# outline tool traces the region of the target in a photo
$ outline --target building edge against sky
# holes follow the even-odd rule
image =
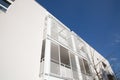
[[[76,34],[68,28],[53,16],[45,9],[36,2],[37,1],[31,0],[17,0],[10,4],[10,6],[4,9],[4,7],[0,12],[0,45],[0,66],[0,79],[3,80],[10,80],[8,79],[15,80],[44,80],[42,79],[51,80],[65,80],[63,79],[70,80],[92,80],[94,79],[98,80],[94,67],[95,66],[100,76],[104,78],[103,80],[110,80],[107,78],[107,74],[114,74],[108,61],[101,55],[95,50],[91,47],[82,39]],[[66,53],[67,54],[62,54],[62,53]],[[45,53],[42,55],[40,54]]]

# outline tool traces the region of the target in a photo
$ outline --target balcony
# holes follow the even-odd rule
[[[52,59],[51,61],[50,74],[52,74],[52,75],[63,79],[67,79],[69,80],[73,79],[72,75],[73,77],[72,73],[73,75],[72,70],[70,66],[63,63],[60,64],[56,61]]]
[[[71,32],[68,28],[67,29],[65,25],[64,25],[56,19],[52,17],[49,18],[50,22],[49,20],[48,23],[47,23],[50,28],[46,27],[49,28],[46,30],[51,32],[45,35],[47,35],[52,39],[67,47],[71,49],[72,49],[72,45]]]

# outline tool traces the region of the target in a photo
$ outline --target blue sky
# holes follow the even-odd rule
[[[116,61],[118,62],[116,63],[120,63],[120,0],[37,0],[37,2],[38,2],[52,14],[57,18],[63,23],[76,33],[81,37],[89,44],[105,57],[111,62]],[[106,56],[111,56],[112,57],[108,57]]]

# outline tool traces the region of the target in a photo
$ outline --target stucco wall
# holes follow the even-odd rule
[[[5,13],[0,12],[0,80],[37,80],[39,79],[40,53],[42,37],[43,33],[42,35],[44,25],[44,21],[46,14],[47,16],[46,10],[42,8],[38,3],[33,0],[16,0],[12,6],[10,6],[9,10]]]

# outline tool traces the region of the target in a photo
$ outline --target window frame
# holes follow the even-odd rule
[[[86,59],[79,57],[79,66],[80,66],[81,73],[85,74],[85,75],[91,75],[91,70],[88,61]],[[89,69],[87,70],[87,69]],[[88,71],[88,70],[90,70]],[[81,69],[82,68],[82,69]]]
[[[64,47],[60,45],[60,58],[61,62],[60,60],[62,66],[64,66],[68,68],[70,68],[71,64],[70,63],[70,59],[69,50]],[[62,55],[64,55],[68,58],[66,58]],[[61,49],[62,49],[62,50],[61,51]],[[64,50],[64,51],[63,52],[63,50]],[[67,62],[66,63],[66,61],[67,61]]]
[[[86,74],[89,75],[91,74],[90,67],[87,60],[83,59],[83,62],[85,69]],[[89,71],[89,72],[88,73],[88,71]]]
[[[0,10],[4,12],[7,12],[10,6],[12,5],[15,0],[1,0],[0,3]]]

